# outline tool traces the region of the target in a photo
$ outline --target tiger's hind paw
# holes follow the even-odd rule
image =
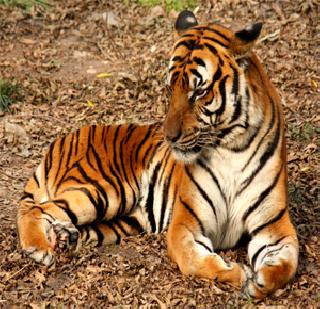
[[[58,246],[58,248],[63,249],[61,250],[73,249],[77,246],[77,244],[79,236],[79,232],[75,226],[71,223],[67,222],[56,221],[52,223],[53,232],[55,236],[51,238],[55,239],[53,244],[54,246],[52,247]]]

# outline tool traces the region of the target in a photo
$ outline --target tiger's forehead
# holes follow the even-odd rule
[[[174,47],[174,51],[182,51],[183,48],[180,49],[180,47],[184,47],[189,51],[193,51],[198,49],[202,49],[206,47],[210,44],[215,46],[217,48],[222,47],[226,49],[229,45],[234,36],[233,32],[229,29],[217,24],[208,24],[206,25],[202,25],[196,26],[186,31],[182,34],[180,38],[177,42]]]

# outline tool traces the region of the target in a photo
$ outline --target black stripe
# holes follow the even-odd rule
[[[202,197],[210,206],[211,207],[216,218],[217,220],[216,210],[214,205],[212,201],[209,197],[207,193],[204,190],[197,182],[190,171],[189,170],[189,169],[186,165],[185,171],[189,178],[196,187],[197,189],[200,193]]]
[[[120,152],[119,154],[120,158],[120,162],[122,169],[122,173],[124,177],[125,182],[130,186],[132,192],[133,198],[133,205],[137,204],[136,203],[136,193],[131,184],[129,181],[127,173],[124,162],[123,148],[124,140],[123,138],[120,143]]]
[[[218,180],[217,178],[211,169],[207,166],[205,164],[202,160],[198,159],[197,162],[197,164],[205,170],[211,177],[213,181],[216,185],[222,197],[225,202],[226,203],[227,203],[227,199],[225,194],[222,190]]]
[[[28,210],[30,211],[34,209],[36,209],[40,210],[41,213],[49,217],[50,217],[51,221],[47,218],[43,218],[42,216],[42,219],[44,219],[48,221],[50,223],[54,222],[57,219],[55,218],[51,215],[48,213],[44,212],[44,210],[39,206],[35,206],[37,205],[33,206]],[[43,204],[47,203],[49,202],[45,202]]]
[[[171,84],[174,84],[178,78],[180,73],[179,71],[175,72],[174,72],[171,77]]]
[[[246,129],[248,128],[244,125],[240,124],[237,124],[233,125],[224,129],[221,129],[218,135],[216,136],[220,139],[222,139],[226,136],[232,133],[236,128],[241,128]]]
[[[246,143],[241,146],[242,147],[236,148],[231,148],[228,150],[230,150],[237,153],[240,152],[244,151],[249,148],[251,144],[256,137],[260,131],[261,127],[261,122],[258,127],[254,127],[253,130],[252,134],[251,134]]]
[[[45,160],[45,178],[47,184],[47,182],[49,173],[52,167],[52,154],[55,144],[55,142],[51,143],[51,144]]]
[[[222,67],[223,67],[225,63],[223,59],[220,57],[218,57],[219,61],[219,65]]]
[[[90,134],[91,144],[95,144],[95,141],[94,141],[96,133],[97,126],[95,125],[91,125],[89,129],[90,129]]]
[[[275,108],[273,103],[272,101],[271,108],[272,106],[271,112],[272,114],[271,119],[268,125],[268,127],[262,138],[260,140],[254,151],[248,160],[246,164],[242,169],[243,172],[250,163],[253,158],[258,152],[264,141],[266,136],[269,134],[272,129],[274,125],[275,115]]]
[[[130,235],[124,228],[119,221],[120,220],[114,220],[113,223],[117,228],[118,226],[118,228],[126,237]]]
[[[185,57],[177,56],[175,56],[170,60],[174,62],[177,61],[181,61],[185,59]]]
[[[199,27],[194,28],[197,30],[203,30],[213,32],[218,35],[224,39],[229,42],[230,40],[231,39],[224,34],[220,32],[220,31],[213,28],[205,27],[201,26]]]
[[[94,198],[89,190],[90,189],[88,189],[84,187],[68,187],[61,193],[69,191],[80,191],[86,195],[92,205],[93,205],[97,212],[98,212],[98,204],[96,200]]]
[[[131,216],[125,216],[121,217],[121,220],[135,230],[140,234],[144,232],[144,230],[139,221],[135,217]]]
[[[28,198],[32,200],[34,200],[34,196],[33,193],[32,193],[25,191],[24,190],[23,195],[20,200],[21,201],[25,199],[29,199]]]
[[[155,145],[151,142],[150,143],[150,144],[145,153],[142,159],[142,167],[145,167],[146,165],[146,159],[147,159],[149,154],[151,151],[154,145],[156,147],[158,145]]]
[[[199,78],[200,81],[197,85],[201,84],[203,81],[202,75],[195,69],[190,69],[190,72],[198,78]]]
[[[258,249],[254,255],[252,255],[251,260],[251,264],[254,269],[256,262],[256,261],[261,252],[266,248],[269,247],[275,246],[279,244],[283,239],[287,237],[288,236],[284,236],[282,237],[275,242],[270,244],[266,244],[262,246],[262,247]],[[278,248],[277,250],[279,250]],[[272,252],[271,250],[270,252]]]
[[[202,59],[198,57],[194,57],[193,60],[194,61],[200,66],[205,67],[206,67],[205,63]]]
[[[225,40],[229,42],[230,40],[231,39],[219,31],[215,29],[209,29],[207,30],[212,31],[221,37]]]
[[[153,208],[154,204],[154,196],[155,186],[157,182],[158,173],[159,173],[161,165],[161,163],[158,163],[155,168],[152,175],[149,186],[148,195],[146,203],[146,209],[148,214],[149,224],[150,222],[152,232],[155,232],[156,230],[156,225],[155,221]]]
[[[134,151],[132,150],[130,154],[130,165],[131,173],[133,177],[136,187],[139,191],[140,193],[140,187],[136,174],[136,172],[133,166],[134,161],[132,156],[133,156]],[[132,148],[134,149],[134,145]]]
[[[218,54],[218,53],[215,47],[210,44],[206,43],[205,42],[204,46],[209,49],[210,52],[217,56]]]
[[[106,139],[107,130],[106,126],[103,126],[102,129],[101,140],[101,144],[104,144]]]
[[[117,161],[118,156],[117,153],[117,145],[118,137],[121,126],[119,124],[116,128],[114,135],[113,144],[113,162],[115,166],[116,171],[119,171],[118,175],[122,178],[122,176],[120,172],[120,168]]]
[[[151,125],[148,129],[148,130],[145,136],[138,145],[136,149],[135,156],[135,162],[138,162],[138,157],[140,150],[143,146],[148,140],[152,132],[152,128]]]
[[[38,179],[36,175],[36,173],[33,174],[33,179],[36,183],[39,188],[40,186]]]
[[[221,116],[224,113],[226,105],[226,81],[229,76],[227,74],[221,81],[220,79],[219,87],[219,91],[221,98],[221,104],[217,111],[216,112],[217,117]]]
[[[255,236],[256,235],[262,230],[270,225],[275,223],[281,219],[285,213],[286,212],[286,208],[282,208],[284,209],[281,209],[277,216],[263,224],[262,224],[255,229],[251,232],[250,233],[251,236]]]
[[[70,145],[69,148],[67,156],[67,159],[65,165],[66,169],[68,169],[72,153],[73,147],[73,143],[75,134],[73,132],[71,135],[71,140],[69,144]]]
[[[158,148],[159,148],[164,144],[160,141],[158,142],[157,142],[156,146],[153,151],[149,158],[149,162],[145,168],[148,169],[149,169],[149,168],[153,161],[154,157],[156,154],[157,152],[158,154]]]
[[[101,246],[103,242],[104,236],[102,232],[100,230],[96,223],[93,223],[89,226],[91,227],[93,231],[95,231],[96,234],[98,239],[98,246]]]
[[[120,178],[116,172],[111,164],[109,166],[110,171],[112,174],[116,179],[116,181],[120,190],[120,207],[118,208],[117,215],[121,215],[125,209],[126,205],[126,201],[125,192],[122,182]]]
[[[168,204],[169,193],[169,189],[171,186],[171,182],[173,173],[175,166],[175,164],[174,163],[167,177],[166,176],[166,181],[163,186],[162,199],[161,212],[159,228],[159,232],[161,232],[163,229],[165,212],[167,208]]]
[[[222,74],[221,68],[219,66],[218,68],[214,75],[211,83],[209,87],[210,90],[211,88],[212,90],[213,86],[217,80],[219,80]]]
[[[121,238],[120,234],[118,232],[114,226],[113,226],[111,222],[105,221],[104,221],[100,223],[106,226],[112,230],[116,237],[116,242],[114,243],[118,245],[119,243],[120,245]]]
[[[202,111],[203,115],[208,116],[206,117],[210,117],[215,113],[213,110],[213,112],[208,109],[205,107],[203,107],[201,111]],[[211,104],[212,102],[212,101],[211,101],[209,102],[208,102],[208,105],[206,101],[205,105],[208,106],[210,102]]]
[[[88,183],[84,181],[76,177],[76,176],[71,175],[66,178],[64,180],[63,178],[63,182],[71,181],[75,181],[77,183],[82,184],[86,184]],[[60,187],[60,183],[59,182],[59,186],[58,188]]]
[[[198,44],[193,47],[193,51],[198,50],[203,50],[204,48],[205,47],[201,44]]]
[[[182,84],[183,82],[183,87],[186,87],[187,88],[189,84],[189,77],[187,72],[185,70],[183,73]]]
[[[239,83],[239,79],[238,72],[231,64],[231,68],[233,72],[233,78],[232,91],[231,91],[236,97],[238,93]]]
[[[204,227],[202,223],[198,217],[195,213],[193,209],[184,201],[183,201],[180,196],[180,201],[187,211],[194,217],[198,224],[201,231],[202,235],[205,235],[205,232]]]
[[[118,198],[121,195],[119,187],[121,188],[121,183],[118,182],[118,187],[116,184],[112,179],[106,172],[104,166],[103,168],[102,160],[99,155],[95,150],[96,149],[92,148],[92,152],[94,156],[98,166],[99,171],[103,177],[106,182],[110,184],[115,190]],[[107,150],[105,142],[103,145],[104,145],[105,155],[107,155]],[[114,176],[117,177],[117,175]]]
[[[271,185],[267,187],[264,191],[261,192],[259,197],[257,201],[247,209],[242,218],[242,221],[245,222],[250,214],[256,210],[263,201],[267,198],[270,193],[274,188],[277,184],[281,173],[282,171],[283,165],[282,165],[275,178]]]
[[[188,37],[194,37],[194,34],[193,34],[185,33],[187,34],[183,34],[181,37],[181,38]]]
[[[59,141],[60,141],[59,150],[59,157],[57,157],[57,160],[59,160],[59,163],[57,168],[56,169],[57,172],[56,173],[55,177],[53,178],[54,180],[54,184],[57,184],[58,179],[60,181],[58,177],[59,173],[61,169],[62,162],[64,158],[65,150],[65,141],[66,137],[62,137]],[[56,185],[54,192],[54,195],[57,191],[57,187]],[[62,176],[63,178],[63,175]],[[60,178],[61,180],[61,177]]]
[[[95,180],[88,176],[80,164],[78,162],[77,167],[77,168],[81,175],[87,182],[88,183],[96,187],[96,190],[100,192],[103,196],[106,203],[108,201],[106,193],[104,189],[99,183],[99,182]],[[104,207],[98,207],[97,212],[97,219],[103,219],[104,215],[105,212]],[[100,206],[99,203],[98,206]]]
[[[129,139],[130,141],[131,136],[137,128],[138,127],[132,124],[129,124],[128,128],[127,129],[127,135],[125,141],[125,143],[128,143]]]
[[[241,116],[242,110],[242,101],[241,103],[242,99],[241,96],[238,96],[236,99],[235,108],[233,114],[229,123],[230,124],[235,121]]]
[[[240,195],[250,184],[253,180],[256,175],[261,171],[267,162],[273,155],[278,146],[280,135],[280,127],[279,120],[277,126],[276,130],[275,135],[271,143],[269,143],[267,147],[264,151],[260,159],[259,165],[258,166],[245,181],[243,187],[236,194],[236,196]]]
[[[90,150],[94,151],[94,146],[93,148],[88,138],[87,142],[88,141],[86,153],[86,159],[88,164],[92,170],[94,170],[97,174],[98,170],[97,168],[96,168],[91,160],[90,155]]]
[[[76,132],[76,136],[75,151],[75,156],[77,155],[78,151],[78,144],[80,140],[80,130],[79,128]]]
[[[195,242],[203,247],[210,252],[213,253],[213,250],[208,246],[201,241],[199,240],[195,240]]]
[[[68,216],[73,224],[76,225],[78,221],[77,217],[76,216],[70,208],[69,204],[66,200],[62,199],[56,199],[58,200],[54,200],[53,202],[56,206],[65,211],[65,212]],[[60,206],[63,205],[64,207]],[[45,203],[47,203],[46,201]],[[48,213],[47,215],[49,215]],[[62,205],[59,205],[60,204]]]
[[[111,184],[111,185],[114,189],[116,192],[118,198],[120,194],[120,192],[117,186],[113,180],[111,178],[106,172],[102,164],[102,161],[98,153],[96,152],[94,148],[92,148],[92,152],[96,161],[96,162],[98,166],[99,171],[103,178],[107,183]],[[109,203],[108,198],[106,201],[106,207],[108,207]]]
[[[183,46],[190,50],[193,50],[196,44],[196,40],[184,40],[179,42],[175,45],[174,50],[178,49],[181,46]]]
[[[204,36],[203,38],[202,36],[203,39],[208,40],[214,43],[216,43],[224,47],[227,47],[227,44],[223,43],[219,40],[215,38],[211,37]],[[206,42],[205,44],[207,44]]]
[[[119,133],[121,127],[119,124],[116,128],[114,135],[113,144],[113,161],[115,168],[115,170],[111,164],[109,166],[111,172],[115,177],[117,181],[118,185],[120,189],[121,202],[117,214],[121,215],[126,208],[126,200],[125,193],[123,185],[123,178],[121,172],[120,174],[120,167],[117,161],[117,156],[118,158],[117,151],[117,144]]]
[[[84,242],[87,242],[89,240],[90,236],[90,232],[89,228],[91,228],[87,225],[83,226],[82,226],[86,233],[85,237]]]
[[[162,171],[159,178],[160,180],[160,182],[163,178],[164,173],[166,169],[166,168],[170,161],[168,159],[171,154],[171,152],[169,148],[167,148],[163,157],[162,162],[164,162],[164,164],[162,166]]]

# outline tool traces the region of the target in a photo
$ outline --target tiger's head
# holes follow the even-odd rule
[[[176,23],[176,29],[179,35],[179,39],[174,46],[172,56],[170,60],[168,77],[167,81],[170,94],[169,106],[164,125],[164,131],[165,137],[170,146],[175,157],[179,160],[190,164],[203,152],[218,145],[237,143],[237,136],[248,129],[249,100],[250,93],[246,81],[246,60],[250,52],[253,43],[258,37],[262,27],[262,23],[256,23],[238,32],[234,32],[218,24],[199,25],[193,13],[189,11],[184,11],[179,14]]]

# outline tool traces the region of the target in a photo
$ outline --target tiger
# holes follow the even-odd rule
[[[146,124],[94,125],[83,127],[53,142],[25,187],[18,210],[17,223],[20,244],[24,254],[39,263],[49,266],[54,263],[58,248],[74,250],[80,243],[84,245],[118,244],[125,237],[146,233],[159,233],[166,230],[168,255],[184,275],[190,275],[226,283],[238,288],[248,297],[262,299],[282,287],[292,279],[297,269],[299,246],[296,232],[289,215],[287,188],[287,170],[283,112],[280,97],[267,75],[259,59],[252,49],[261,32],[262,23],[254,23],[238,32],[214,22],[199,24],[194,14],[186,9],[177,16],[175,26],[178,37],[170,57],[166,82],[169,92],[167,109],[164,121]],[[240,240],[247,236],[248,265],[225,261],[216,251],[236,247]]]

